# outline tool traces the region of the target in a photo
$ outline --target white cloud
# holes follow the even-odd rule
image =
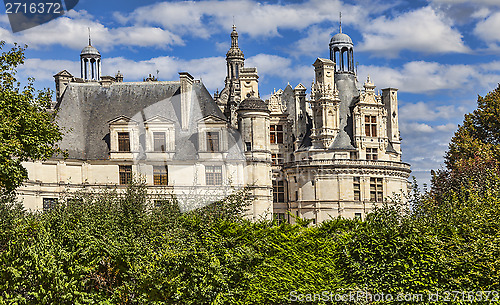
[[[479,88],[491,88],[495,86],[500,78],[500,74],[498,70],[500,63],[496,61],[479,65],[451,64],[443,64],[435,62],[417,61],[405,63],[401,68],[395,68],[376,66],[364,66],[362,65],[358,67],[359,75],[370,75],[372,79],[379,88],[392,87],[399,88],[402,92],[407,92],[425,94],[433,94],[440,90],[455,90],[463,92],[473,90],[477,93]]]
[[[184,45],[183,40],[177,35],[171,32],[157,27],[137,26],[110,28],[99,22],[91,15],[84,11],[75,11],[71,10],[65,15],[45,24],[14,34],[5,28],[0,28],[1,39],[11,43],[17,42],[23,44],[27,44],[32,48],[38,48],[48,46],[58,45],[74,49],[82,49],[88,40],[88,29],[90,26],[93,44],[98,46],[104,50],[108,50],[118,46],[124,46],[158,47],[163,48],[174,45]]]
[[[411,164],[412,174],[416,176],[421,187],[423,183],[430,184],[430,169],[440,169],[443,165],[443,157],[448,148],[448,144],[455,130],[457,125],[452,123],[448,123],[443,125],[431,126],[431,125],[414,122],[407,122],[401,119],[400,125],[401,130],[403,155],[403,161]]]
[[[460,117],[465,111],[465,107],[456,107],[455,105],[435,106],[431,106],[432,102],[423,102],[421,101],[416,103],[410,103],[404,104],[399,107],[399,114],[401,119],[406,120],[434,121],[440,119],[450,119]]]
[[[476,27],[474,29],[474,33],[476,34],[485,41],[489,43],[500,43],[500,33],[498,30],[500,27],[500,12],[496,12],[485,19],[477,23]]]
[[[54,81],[53,75],[54,75],[63,70],[67,70],[71,73],[80,78],[80,63],[75,61],[63,60],[44,60],[36,58],[26,59],[24,65],[20,66],[19,71],[23,75],[27,77],[34,77],[36,81]]]
[[[326,53],[329,41],[332,36],[332,33],[339,29],[331,28],[324,28],[317,26],[311,26],[306,33],[309,34],[305,37],[300,39],[293,44],[289,51],[290,54],[296,57],[300,55],[305,55]]]
[[[247,59],[244,66],[251,67],[256,67],[261,80],[269,76],[281,78],[284,82],[289,81],[296,81],[307,85],[313,79],[314,75],[313,69],[311,67],[303,65],[294,65],[291,59],[275,55],[263,54],[258,54]]]
[[[166,29],[179,33],[208,38],[215,32],[230,31],[233,16],[239,32],[255,37],[262,37],[279,36],[279,29],[303,30],[312,25],[327,21],[327,22],[338,21],[338,11],[344,12],[345,17],[343,21],[347,24],[353,24],[365,17],[368,12],[367,7],[345,4],[338,0],[311,0],[298,3],[270,3],[247,0],[240,0],[236,1],[226,0],[220,1],[210,0],[206,1],[163,2],[138,8],[128,15],[122,14],[115,14],[116,19],[124,24],[131,23],[136,24],[159,25]]]
[[[437,4],[445,4],[456,5],[463,4],[478,5],[499,6],[500,6],[500,2],[497,0],[431,0],[430,2]]]
[[[452,52],[463,53],[469,52],[462,39],[462,36],[458,30],[454,29],[450,21],[442,14],[435,10],[431,6],[427,6],[397,16],[391,19],[384,17],[377,18],[367,23],[361,30],[363,37],[363,41],[357,49],[370,52],[377,56],[390,57],[396,57],[403,50],[416,51],[426,53],[448,53]]]

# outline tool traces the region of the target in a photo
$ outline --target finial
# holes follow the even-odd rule
[[[89,44],[91,47],[91,31],[90,27],[88,27],[89,40]]]
[[[370,75],[368,73],[367,80],[366,82],[368,83],[371,83]]]
[[[339,12],[339,33],[342,33],[342,23],[341,25],[342,14],[343,13]]]
[[[235,20],[234,14],[232,17],[233,17],[233,23],[232,27],[233,31],[236,31]]]

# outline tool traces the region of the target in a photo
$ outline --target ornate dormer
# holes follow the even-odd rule
[[[363,159],[372,160],[387,159],[386,152],[391,149],[388,148],[389,143],[387,133],[387,112],[382,101],[381,95],[375,93],[375,86],[371,81],[369,75],[364,85],[364,91],[360,93],[359,100],[354,108],[355,136],[356,147],[360,148],[360,157]]]
[[[334,62],[328,59],[318,58],[313,65],[315,68],[315,81],[312,86],[311,91],[311,102],[313,114],[313,127],[311,137],[316,148],[328,148],[332,143],[339,130],[339,106],[340,101],[337,89],[335,83],[335,79]]]

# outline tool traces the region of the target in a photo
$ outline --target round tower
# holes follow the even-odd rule
[[[250,191],[253,197],[252,209],[249,214],[253,215],[254,220],[264,219],[272,219],[273,213],[272,186],[271,174],[272,170],[271,163],[270,140],[270,112],[266,103],[259,98],[255,97],[247,97],[239,106],[237,111],[238,115],[239,129],[244,147],[246,160],[245,175],[246,184],[249,185]]]
[[[89,36],[89,45],[84,48],[81,52],[80,56],[81,66],[81,78],[87,81],[99,81],[101,77],[101,56],[99,52],[96,48],[91,45],[91,40]]]

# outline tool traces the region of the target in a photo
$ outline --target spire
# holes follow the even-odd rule
[[[90,27],[88,27],[89,41],[89,46],[91,46],[91,31]]]
[[[342,17],[342,13],[340,11],[339,13],[339,33],[342,33],[342,25],[341,21]]]
[[[233,24],[232,28],[231,37],[231,48],[238,48],[238,34],[236,30],[236,26]]]

